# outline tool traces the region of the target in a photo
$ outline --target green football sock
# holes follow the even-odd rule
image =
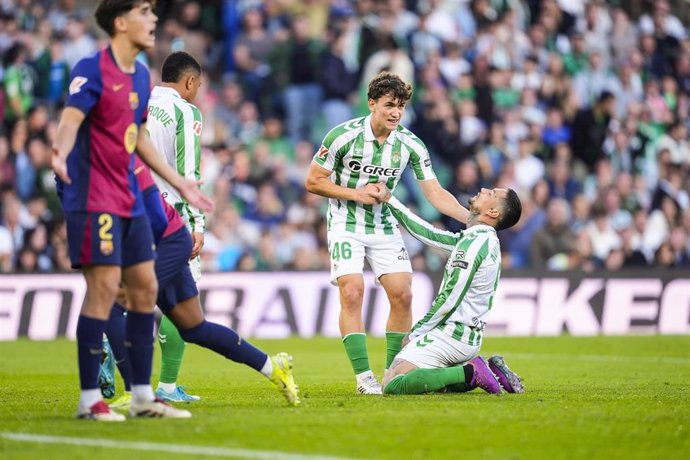
[[[388,369],[395,358],[402,348],[402,342],[404,338],[407,334],[402,332],[386,332],[386,364],[385,368]]]
[[[449,385],[463,383],[465,380],[465,374],[464,370],[460,365],[447,368],[431,369],[416,369],[406,374],[396,376],[389,382],[384,389],[384,394],[420,394],[437,391]]]
[[[186,346],[178,331],[172,322],[164,315],[159,326],[158,338],[161,349],[161,369],[159,381],[166,384],[172,384],[176,383]]]
[[[366,343],[366,334],[362,333],[352,333],[347,335],[343,338],[343,342],[347,355],[351,362],[352,367],[355,374],[359,374],[366,371],[370,370],[370,368]]]

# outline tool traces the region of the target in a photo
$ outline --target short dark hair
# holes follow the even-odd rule
[[[183,51],[180,51],[169,54],[164,60],[161,73],[162,82],[167,83],[178,83],[183,77],[183,76],[190,72],[200,75],[201,73],[201,66],[190,54]]]
[[[388,72],[381,72],[369,82],[368,89],[368,99],[377,100],[386,95],[390,95],[397,100],[405,103],[411,99],[412,95],[412,86],[409,84],[404,82],[398,75]]]
[[[94,14],[98,25],[111,37],[115,35],[115,29],[114,22],[116,18],[127,13],[143,3],[150,3],[152,7],[155,6],[156,0],[102,0],[98,5]]]
[[[512,189],[508,189],[508,193],[504,200],[501,218],[497,223],[496,228],[497,231],[512,227],[514,225],[519,221],[522,211],[522,206],[518,194]]]

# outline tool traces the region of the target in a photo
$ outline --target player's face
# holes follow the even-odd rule
[[[506,189],[494,188],[496,189],[490,189],[482,188],[480,192],[473,197],[469,199],[470,209],[481,215],[486,212],[493,209],[499,209],[502,200],[506,198],[508,193]]]
[[[158,18],[153,11],[152,5],[148,2],[143,2],[127,13],[124,17],[127,23],[127,33],[128,37],[134,45],[141,49],[145,49],[152,48],[155,43],[155,31]]]
[[[385,95],[376,100],[369,99],[368,104],[371,114],[371,121],[372,127],[375,133],[382,132],[390,132],[396,129],[402,118],[405,110],[405,102],[400,101],[389,95]]]

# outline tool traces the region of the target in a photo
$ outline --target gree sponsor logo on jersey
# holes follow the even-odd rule
[[[81,88],[88,80],[86,77],[79,76],[75,76],[72,80],[69,86],[69,94],[72,95],[76,94],[80,92]]]
[[[356,160],[351,160],[348,164],[348,166],[352,171],[357,173],[361,172],[370,175],[388,177],[397,177],[400,173],[400,168],[388,168],[381,166],[366,164],[363,165],[360,161]]]
[[[163,109],[157,106],[149,105],[148,110],[148,115],[159,122],[165,127],[168,127],[173,121],[173,117]]]

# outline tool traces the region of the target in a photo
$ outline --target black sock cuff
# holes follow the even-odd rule
[[[463,368],[465,376],[465,382],[467,383],[471,382],[474,373],[474,369],[473,365],[469,364],[467,364],[463,366]]]

